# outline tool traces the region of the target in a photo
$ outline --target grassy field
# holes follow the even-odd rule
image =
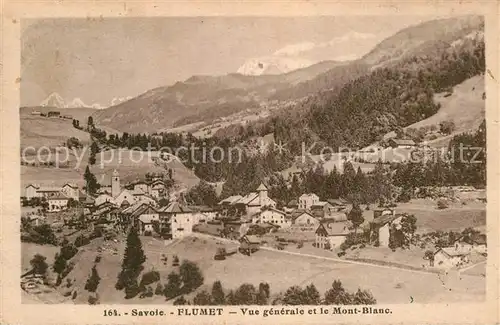
[[[453,230],[456,231],[462,230],[468,227],[478,227],[486,225],[486,204],[479,202],[470,202],[466,205],[462,205],[458,203],[452,204],[446,209],[437,209],[435,200],[418,199],[407,203],[397,204],[396,213],[407,213],[415,215],[417,219],[417,232],[424,232],[440,230],[445,231]]]
[[[361,288],[370,290],[380,303],[410,303],[411,298],[418,303],[440,303],[458,301],[479,301],[485,298],[485,278],[474,274],[454,274],[442,275],[410,272],[405,270],[351,264],[302,256],[295,256],[279,252],[261,250],[250,256],[236,254],[222,261],[214,261],[213,256],[217,247],[229,245],[213,239],[201,239],[188,237],[169,246],[155,239],[143,237],[142,241],[147,257],[145,271],[154,269],[160,272],[162,284],[165,284],[167,275],[178,268],[172,266],[172,257],[177,254],[181,261],[187,259],[196,262],[204,272],[205,284],[199,289],[210,288],[214,280],[221,280],[225,289],[233,289],[244,283],[251,283],[257,285],[261,282],[269,282],[273,295],[293,285],[306,285],[313,282],[322,294],[330,287],[333,280],[340,279],[347,289],[353,291]],[[126,303],[142,304],[165,303],[165,297],[155,296],[151,298],[125,300],[123,292],[115,290],[114,285],[120,268],[124,246],[122,242],[108,245],[115,246],[118,251],[117,255],[112,255],[112,248],[101,242],[96,241],[82,249],[74,259],[77,263],[75,269],[67,276],[76,281],[80,291],[75,303],[85,303],[88,296],[83,287],[93,265],[97,247],[103,247],[102,259],[97,267],[101,280],[98,291],[102,303]],[[23,244],[23,265],[29,264],[29,260],[34,253],[39,250],[48,257],[55,255],[55,250],[31,245]],[[162,254],[166,255],[168,260],[165,266],[161,261]]]
[[[456,127],[455,132],[460,133],[478,128],[485,116],[485,100],[482,99],[482,95],[485,89],[484,75],[479,75],[466,80],[453,88],[453,93],[449,96],[445,98],[445,93],[436,94],[434,98],[435,102],[441,104],[440,110],[434,115],[424,120],[418,122],[409,126],[409,128],[416,128],[431,125],[439,126],[439,123],[445,121],[453,121]]]
[[[84,145],[89,143],[90,138],[88,133],[77,129],[72,126],[72,120],[68,119],[55,118],[51,118],[27,115],[28,116],[21,116],[20,131],[20,135],[21,149],[30,146],[37,148],[44,146],[53,148],[64,143],[71,137],[77,137]]]
[[[188,169],[180,162],[176,160],[171,161],[163,167],[156,165],[152,160],[148,159],[147,152],[143,152],[127,150],[111,150],[99,153],[96,157],[96,164],[90,168],[101,185],[110,184],[111,176],[112,172],[116,169],[119,171],[122,184],[144,177],[147,172],[155,172],[157,173],[166,172],[168,168],[172,168],[174,180],[183,186],[189,188],[195,185],[199,182],[199,178],[192,171]],[[78,165],[78,160],[74,155],[69,157],[69,165],[67,168],[21,166],[21,191],[27,185],[31,183],[62,185],[67,182],[74,182],[80,186],[84,185],[83,175],[88,161],[88,151],[85,151],[80,159],[81,163]],[[81,151],[76,154],[80,155]],[[41,159],[45,160],[45,156]]]

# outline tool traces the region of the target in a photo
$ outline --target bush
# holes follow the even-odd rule
[[[160,280],[160,275],[158,271],[150,271],[143,274],[140,284],[141,287],[149,285]]]
[[[200,269],[196,263],[186,260],[185,259],[180,267],[180,276],[182,280],[183,284],[183,292],[190,292],[202,285],[204,281],[204,278]]]
[[[71,244],[65,244],[61,249],[61,253],[63,257],[67,260],[69,260],[73,257],[75,256],[78,251],[78,250],[75,245]]]
[[[437,208],[440,209],[445,209],[449,207],[448,203],[444,200],[438,200],[437,203]]]
[[[178,297],[175,301],[174,299],[173,305],[185,305],[189,304],[187,300],[183,297],[185,296],[182,296]]]
[[[80,247],[86,245],[90,243],[90,239],[85,236],[82,234],[83,235],[79,235],[75,240],[74,244],[76,247]]]
[[[157,285],[154,293],[156,294],[154,295],[163,295],[164,293],[164,289],[161,283],[159,282]]]
[[[100,262],[102,257],[100,256],[102,255],[97,255],[99,256],[96,256],[94,261],[95,263],[99,263]]]
[[[99,298],[97,294],[95,296],[93,295],[89,295],[88,299],[88,303],[91,305],[94,305],[99,304]]]
[[[140,292],[139,287],[136,281],[132,281],[132,283],[128,284],[125,288],[125,295],[126,293],[125,299],[130,299],[136,296]]]
[[[455,123],[452,121],[445,121],[441,123],[440,122],[439,128],[440,126],[440,132],[443,134],[448,135],[452,133],[455,129]]]

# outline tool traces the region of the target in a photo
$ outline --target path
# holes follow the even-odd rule
[[[271,251],[286,254],[305,257],[332,261],[334,262],[351,264],[382,268],[388,269],[405,271],[410,272],[421,274],[431,274],[436,275],[437,273],[432,271],[424,270],[416,270],[405,268],[401,268],[396,266],[384,265],[371,263],[358,261],[346,260],[338,258],[321,256],[310,254],[293,252],[284,250],[279,250],[274,248],[262,246],[259,249],[264,250]],[[204,237],[234,243],[238,243],[238,241],[219,237],[201,233],[194,232],[193,235],[200,237]]]
[[[480,265],[487,262],[485,261],[487,260],[483,261],[482,261],[468,266],[464,268],[459,269],[458,272],[460,275],[463,271],[464,272],[476,266]]]

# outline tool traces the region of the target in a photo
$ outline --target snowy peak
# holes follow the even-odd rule
[[[54,107],[62,109],[65,108],[87,108],[102,109],[107,108],[102,106],[98,103],[94,103],[90,105],[83,102],[83,100],[78,97],[67,103],[57,92],[53,92],[44,100],[40,104],[40,106],[45,107]]]
[[[64,108],[66,107],[64,99],[57,93],[53,92],[55,93],[51,93],[46,99],[41,102],[40,106],[45,107],[47,106],[50,107]]]
[[[76,98],[70,103],[69,103],[68,107],[80,108],[83,107],[88,107],[80,98]]]
[[[286,73],[295,70],[306,67],[310,66],[315,63],[309,60],[300,58],[278,57],[262,57],[260,58],[255,58],[247,60],[237,71],[239,73],[245,75],[274,75]]]

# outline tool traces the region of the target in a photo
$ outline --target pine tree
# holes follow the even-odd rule
[[[94,265],[91,271],[91,275],[90,276],[87,280],[85,286],[85,290],[86,290],[90,292],[96,292],[98,286],[101,278],[99,276],[96,267],[96,265]]]
[[[347,305],[352,304],[352,296],[343,288],[342,284],[339,280],[335,280],[332,284],[332,288],[329,289],[325,294],[325,304],[332,305]]]
[[[100,187],[100,186],[95,176],[90,170],[88,164],[84,173],[84,179],[86,183],[86,189],[88,194],[92,195],[96,193],[96,192]]]
[[[161,283],[159,282],[157,285],[154,293],[156,294],[154,295],[163,295],[164,293],[164,289]]]
[[[53,270],[58,274],[56,285],[58,285],[61,283],[62,279],[62,274],[66,268],[67,266],[67,261],[64,257],[63,254],[60,254],[56,253],[53,266]]]
[[[118,280],[116,284],[116,289],[121,290],[125,287],[132,286],[135,284],[137,285],[137,279],[139,275],[143,268],[143,263],[146,261],[146,257],[142,248],[142,244],[140,239],[136,228],[132,227],[127,237],[127,241],[123,260],[122,265],[122,269],[118,277]]]
[[[186,293],[190,292],[203,284],[204,278],[200,269],[195,263],[187,260],[184,260],[181,265],[179,270],[180,274],[183,284],[183,291]]]
[[[364,221],[363,212],[361,208],[358,203],[354,203],[352,208],[348,215],[348,221],[349,219],[352,223],[355,230],[355,234],[357,233],[357,229]]]
[[[195,297],[193,299],[193,304],[196,305],[211,305],[212,303],[212,298],[210,294],[205,290],[200,291],[202,292],[197,293]]]
[[[172,272],[168,275],[167,280],[167,284],[165,285],[164,292],[165,297],[168,299],[175,297],[181,293],[182,280],[181,279],[180,275],[174,272]]]
[[[87,122],[87,127],[88,131],[92,131],[94,127],[93,119],[92,116],[89,116]]]
[[[224,305],[225,303],[225,297],[222,285],[220,281],[215,281],[213,284],[211,293],[214,305]]]
[[[318,305],[320,302],[321,297],[316,287],[311,283],[310,285],[306,287],[304,291],[305,295],[307,298],[307,304],[310,305]]]

